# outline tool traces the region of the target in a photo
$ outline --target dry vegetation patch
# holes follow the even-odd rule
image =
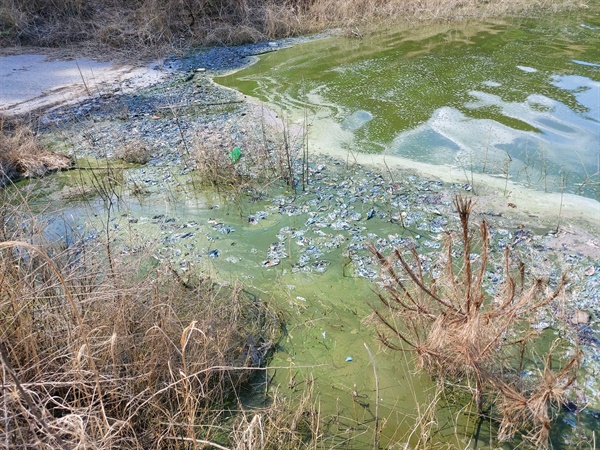
[[[573,388],[577,377],[580,356],[578,350],[568,350],[566,336],[558,337],[544,355],[540,347],[543,337],[531,327],[563,293],[567,280],[565,275],[553,281],[537,278],[528,282],[527,269],[522,262],[513,262],[509,248],[504,252],[504,283],[491,295],[486,292],[486,274],[490,263],[490,235],[486,222],[480,224],[478,236],[470,229],[469,222],[473,206],[472,200],[458,196],[454,203],[460,219],[458,235],[448,234],[445,257],[441,263],[440,274],[434,278],[423,269],[420,257],[414,249],[407,254],[398,248],[391,257],[386,257],[373,246],[372,250],[380,264],[385,281],[379,294],[383,306],[374,308],[374,316],[382,342],[393,350],[414,352],[418,366],[443,385],[464,386],[472,396],[479,415],[491,417],[500,423],[498,440],[509,440],[517,433],[521,433],[538,447],[547,447],[552,422],[565,401],[568,389]]]
[[[145,164],[152,158],[151,147],[141,140],[133,140],[116,149],[114,155],[118,159],[131,164]]]
[[[237,285],[229,288],[217,286],[207,279],[184,281],[167,265],[160,265],[142,275],[137,264],[106,252],[110,247],[85,243],[83,238],[75,240],[72,245],[45,242],[35,219],[23,216],[10,199],[2,197],[0,259],[0,342],[2,373],[2,419],[0,426],[3,444],[11,448],[116,448],[173,449],[198,447],[204,442],[228,440],[227,433],[215,425],[237,408],[238,395],[265,362],[267,354],[279,332],[279,320],[266,306]]]
[[[72,167],[72,160],[68,156],[48,151],[30,127],[21,125],[9,126],[0,120],[0,186],[4,184],[9,180],[17,180],[21,178],[40,177],[49,172]]]
[[[307,161],[308,155],[300,153],[300,149],[304,147],[305,132],[301,130],[290,131],[290,127],[286,123],[268,124],[264,119],[257,126],[247,120],[233,127],[229,125],[220,130],[218,134],[198,134],[191,150],[196,170],[203,182],[217,188],[223,188],[236,192],[249,189],[258,190],[273,184],[284,183],[294,188],[299,182],[297,171],[300,160]],[[239,127],[247,127],[240,131]],[[237,140],[231,136],[238,136]],[[252,129],[250,133],[245,130]]]
[[[165,47],[178,47],[202,44],[234,44],[308,33],[334,27],[361,27],[386,22],[458,19],[468,17],[481,17],[523,13],[542,9],[553,12],[561,9],[582,7],[583,2],[574,0],[535,0],[531,1],[517,0],[500,1],[456,0],[226,0],[222,1],[200,0],[145,0],[137,1],[131,0],[98,2],[91,0],[26,0],[20,1],[0,0],[0,25],[4,31],[0,38],[6,45],[63,46],[78,42],[96,43],[102,46],[136,53],[155,54]]]

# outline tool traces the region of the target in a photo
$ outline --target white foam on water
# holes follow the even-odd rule
[[[518,65],[516,67],[521,70],[527,73],[533,73],[537,72],[537,69],[531,67]]]
[[[482,82],[482,83],[484,86],[493,87],[498,87],[502,86],[502,84],[498,82],[490,80]]]

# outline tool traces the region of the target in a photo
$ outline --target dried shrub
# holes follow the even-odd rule
[[[291,187],[295,186],[297,179],[298,150],[302,143],[305,136],[299,132],[295,137],[290,132],[289,125],[282,123],[280,128],[273,125],[267,125],[263,119],[260,127],[253,127],[256,134],[242,132],[238,134],[237,126],[251,128],[250,123],[239,124],[234,127],[228,126],[217,134],[197,136],[193,151],[193,156],[197,173],[200,175],[202,182],[217,187],[240,191],[247,189],[262,189],[273,183],[284,182]],[[232,158],[233,149],[237,146],[241,149],[241,158]],[[240,136],[240,141],[236,142],[231,136]]]
[[[415,248],[409,257],[397,249],[391,257],[386,257],[372,245],[371,249],[380,265],[385,281],[378,295],[385,308],[373,308],[380,339],[389,348],[400,351],[410,351],[415,354],[417,365],[441,383],[469,386],[479,413],[483,415],[486,402],[492,414],[500,423],[499,439],[508,440],[517,432],[522,433],[538,447],[547,447],[551,421],[564,402],[566,391],[575,382],[579,358],[579,352],[563,360],[556,344],[543,359],[540,377],[524,380],[522,373],[527,353],[536,346],[538,334],[529,332],[529,322],[563,292],[566,281],[564,273],[554,289],[549,289],[549,282],[540,278],[526,284],[526,267],[519,262],[515,272],[509,247],[505,252],[503,286],[491,297],[486,294],[484,283],[489,262],[489,230],[485,221],[480,224],[478,240],[470,229],[469,222],[473,206],[472,200],[457,196],[454,202],[461,224],[458,240],[462,247],[459,264],[455,261],[456,253],[452,235],[448,232],[443,273],[434,280],[426,274]],[[558,371],[552,366],[560,361]]]

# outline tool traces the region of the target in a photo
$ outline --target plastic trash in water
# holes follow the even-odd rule
[[[241,151],[239,147],[235,146],[231,152],[230,151],[229,156],[232,162],[235,163],[240,159],[242,155]]]

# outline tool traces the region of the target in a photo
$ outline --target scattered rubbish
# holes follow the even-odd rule
[[[347,356],[345,360],[346,362],[350,362],[354,360],[353,359],[351,356]]]
[[[279,259],[273,259],[269,260],[266,260],[262,262],[262,266],[265,267],[272,267],[277,265],[281,262],[280,261]]]
[[[236,146],[233,149],[229,154],[229,156],[232,162],[235,163],[241,158],[242,154],[240,148]]]
[[[216,249],[213,250],[209,252],[209,257],[214,258],[220,257],[219,256],[221,252],[219,251],[221,250]]]

